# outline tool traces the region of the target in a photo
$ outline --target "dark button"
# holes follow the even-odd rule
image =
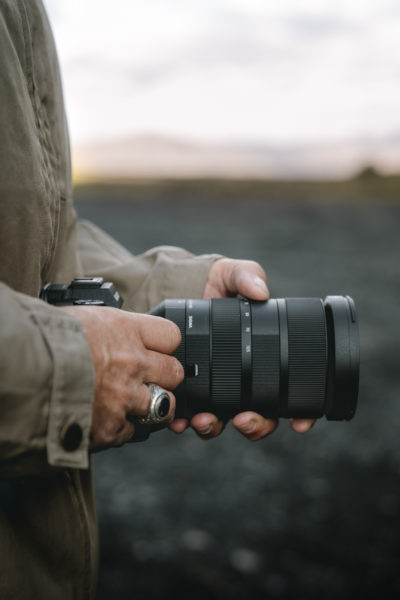
[[[82,429],[78,424],[74,423],[69,425],[64,426],[60,433],[60,437],[61,443],[63,447],[66,451],[70,452],[74,451],[79,448],[83,438],[83,434]]]
[[[199,373],[199,369],[198,364],[187,364],[185,370],[185,375],[188,377],[197,377]]]

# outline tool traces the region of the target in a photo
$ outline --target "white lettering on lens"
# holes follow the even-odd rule
[[[246,347],[246,353],[250,353],[251,351],[251,347],[252,346],[248,345]]]
[[[189,315],[188,321],[188,325],[189,329],[193,327],[193,316],[191,315]]]

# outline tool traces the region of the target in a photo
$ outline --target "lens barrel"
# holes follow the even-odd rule
[[[318,418],[324,415],[330,420],[349,420],[354,416],[357,404],[359,371],[359,346],[357,316],[354,301],[348,296],[328,296],[324,301],[319,298],[285,298],[259,302],[242,299],[214,299],[210,300],[176,299],[166,300],[149,313],[171,319],[180,327],[182,342],[175,354],[185,368],[185,380],[175,391],[177,402],[176,417],[190,418],[198,412],[212,412],[225,420],[244,410],[251,410],[271,418]]]

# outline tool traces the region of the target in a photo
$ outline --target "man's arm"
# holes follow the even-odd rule
[[[88,464],[88,451],[94,381],[94,368],[86,336],[75,319],[61,311],[29,296],[15,292],[0,282],[0,476],[7,477],[45,472],[51,466],[86,468]]]
[[[180,342],[180,332],[176,325],[162,318],[105,307],[74,306],[55,308],[41,301],[13,291],[0,283],[0,317],[2,324],[0,332],[0,478],[41,474],[48,473],[50,467],[88,468],[88,452],[121,445],[132,437],[135,428],[127,416],[146,416],[150,402],[150,392],[146,384],[155,381],[171,392],[180,382],[183,377],[183,369],[177,359],[171,356]],[[171,393],[171,419],[174,411],[174,397]]]
[[[184,249],[171,246],[160,246],[152,249],[140,255],[134,256],[125,248],[103,231],[91,223],[84,221],[77,221],[77,237],[79,256],[82,267],[83,273],[89,276],[101,276],[109,281],[113,281],[124,299],[123,309],[139,312],[146,312],[166,298],[202,297],[211,266],[221,257],[217,254],[207,254],[196,256]]]

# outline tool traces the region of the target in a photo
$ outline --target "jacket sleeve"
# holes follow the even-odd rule
[[[94,382],[94,370],[87,339],[76,320],[61,310],[29,296],[14,291],[0,282],[0,477],[10,477],[32,474],[41,474],[52,466],[88,468],[88,450]]]
[[[101,276],[109,281],[113,281],[124,300],[123,308],[137,312],[146,312],[166,298],[201,298],[211,265],[221,257],[217,254],[207,254],[196,256],[184,249],[171,246],[159,246],[148,251],[143,254],[135,256],[99,228],[87,221],[78,221],[78,243],[79,255],[83,271],[88,276]]]
[[[93,362],[86,338],[78,323],[63,311],[50,306],[36,298],[53,257],[62,212],[69,206],[65,199],[69,191],[69,157],[59,75],[48,23],[41,2],[18,2],[0,1],[0,318],[0,478],[43,474],[55,467],[88,467],[88,448],[94,384]]]

